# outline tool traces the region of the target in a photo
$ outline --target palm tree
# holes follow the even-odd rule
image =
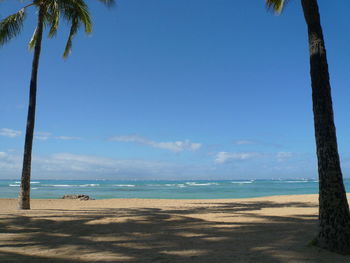
[[[350,214],[340,164],[334,120],[328,66],[325,46],[322,28],[320,21],[319,9],[317,0],[301,0],[304,15],[308,31],[308,38],[310,61],[310,71],[312,87],[312,95],[314,119],[314,127],[315,131],[319,179],[319,224],[318,235],[315,240],[315,244],[328,250],[344,254],[350,254]],[[266,0],[267,7],[278,13],[282,11],[287,0]]]
[[[30,50],[34,48],[34,54],[32,64],[32,69],[30,85],[29,103],[27,120],[23,163],[20,192],[19,195],[19,209],[30,209],[30,185],[31,169],[32,149],[35,120],[36,99],[37,87],[37,76],[41,49],[41,45],[43,32],[46,26],[50,26],[48,36],[53,37],[58,29],[59,23],[61,18],[67,21],[70,25],[70,31],[63,55],[64,59],[68,56],[71,50],[73,38],[78,31],[80,26],[84,26],[85,32],[89,34],[92,30],[92,23],[87,4],[82,0],[31,0],[30,4],[28,4],[16,13],[9,16],[0,21],[0,47],[19,34],[23,25],[25,18],[27,9],[33,7],[37,9],[37,25],[32,38],[29,43]],[[108,6],[114,5],[114,0],[97,0]]]

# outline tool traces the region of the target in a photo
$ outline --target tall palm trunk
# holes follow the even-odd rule
[[[336,252],[346,254],[350,253],[350,213],[343,181],[339,158],[335,126],[334,122],[330,82],[326,53],[317,0],[301,0],[305,18],[308,28],[308,32],[310,59],[310,70],[312,86],[312,94],[315,132],[318,163],[319,183],[319,229],[317,241],[318,246]]]
[[[27,121],[25,142],[24,149],[23,166],[22,171],[21,184],[19,196],[19,209],[30,209],[30,187],[31,167],[32,151],[33,137],[35,122],[36,99],[37,87],[37,76],[40,56],[41,48],[42,37],[44,24],[44,17],[45,11],[43,7],[40,7],[38,17],[38,21],[36,33],[36,39],[33,58],[31,79],[30,86],[29,102],[28,111]]]

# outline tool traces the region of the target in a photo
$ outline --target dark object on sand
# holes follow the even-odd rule
[[[82,194],[78,195],[70,194],[69,195],[65,195],[61,198],[64,199],[72,199],[87,200],[94,200],[94,199],[87,195]]]

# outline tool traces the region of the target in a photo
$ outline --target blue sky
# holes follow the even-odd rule
[[[306,26],[299,1],[291,1],[280,17],[266,11],[264,1],[194,0],[161,1],[119,0],[117,6],[109,10],[96,1],[88,1],[94,21],[94,33],[87,37],[82,31],[74,40],[72,53],[66,61],[61,58],[68,30],[62,22],[59,34],[53,39],[44,38],[39,73],[36,130],[33,152],[32,178],[65,179],[103,178],[110,179],[215,179],[284,178],[317,177],[312,113]],[[35,13],[30,11],[21,35],[0,49],[1,96],[0,101],[0,178],[20,178],[32,54],[26,47],[35,26]],[[329,60],[339,147],[345,177],[350,177],[350,123],[348,117],[350,51],[349,0],[338,0],[335,6],[324,0],[319,2]],[[13,0],[0,3],[1,18],[18,10],[21,5]]]

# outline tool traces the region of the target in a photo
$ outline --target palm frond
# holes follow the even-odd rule
[[[29,42],[28,46],[31,51],[35,46],[36,41],[37,37],[37,27],[34,31],[34,32],[30,41]]]
[[[60,0],[58,3],[63,18],[68,21],[71,26],[70,31],[67,42],[64,52],[63,57],[66,58],[70,54],[72,46],[72,40],[78,31],[79,27],[84,25],[85,33],[90,34],[92,31],[92,23],[88,7],[83,0]]]
[[[100,2],[104,4],[108,7],[112,7],[115,3],[115,0],[97,0]]]
[[[61,0],[57,2],[61,11],[61,14],[65,20],[67,20],[71,24],[73,20],[77,19],[78,24],[82,24],[84,26],[86,34],[87,33],[91,33],[92,31],[92,23],[88,7],[84,1],[82,0]]]
[[[57,1],[51,1],[47,6],[47,11],[45,15],[45,19],[46,23],[48,23],[50,27],[49,34],[48,34],[51,39],[56,33],[59,25],[60,17],[60,11],[59,6]]]
[[[73,38],[77,32],[79,28],[79,23],[78,19],[73,19],[71,25],[70,31],[66,45],[63,56],[63,58],[67,58],[69,55],[71,51],[72,46],[72,42]]]
[[[22,28],[26,13],[24,8],[22,9],[16,13],[9,16],[0,21],[0,46],[3,45],[19,34]]]
[[[72,42],[80,27],[84,27],[84,31],[88,34],[92,32],[92,23],[88,7],[84,0],[30,0],[31,3],[27,5],[17,13],[10,16],[0,21],[0,46],[9,41],[10,39],[19,34],[22,27],[25,16],[25,11],[27,7],[34,6],[38,8],[45,8],[44,23],[45,26],[49,27],[49,31],[48,36],[51,37],[55,36],[59,26],[61,19],[66,20],[70,26],[70,30],[63,56],[65,58],[70,54],[72,46]],[[32,49],[35,45],[37,37],[37,30],[35,30],[29,43],[29,49]],[[108,7],[112,7],[115,4],[116,0],[97,0]]]
[[[282,12],[287,1],[288,0],[266,0],[265,2],[268,9],[269,9],[278,14],[282,13]]]

